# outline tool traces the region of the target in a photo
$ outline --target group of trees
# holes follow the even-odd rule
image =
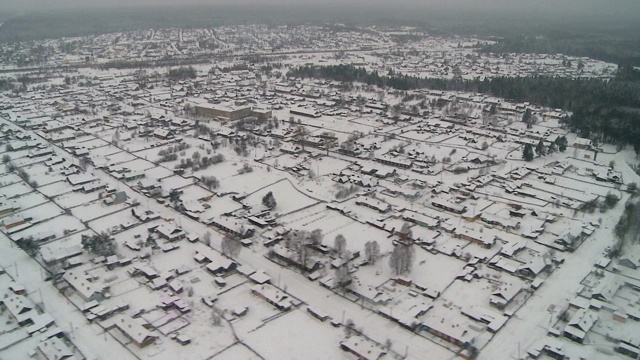
[[[168,74],[168,78],[175,81],[190,79],[194,79],[197,77],[197,73],[194,67],[192,66],[182,66],[180,67],[175,69],[171,69]]]
[[[615,246],[611,249],[610,256],[613,257],[618,257],[630,242],[637,241],[640,235],[640,221],[637,220],[640,218],[640,206],[638,206],[638,198],[635,196],[630,198],[625,205],[625,209],[614,229],[617,240]]]
[[[248,164],[247,163],[243,163],[242,167],[237,171],[239,175],[242,174],[249,173],[253,172],[253,168]]]
[[[38,184],[35,180],[31,180],[30,175],[23,169],[17,166],[13,163],[11,161],[7,161],[6,163],[5,161],[7,171],[16,173],[23,181],[31,186],[31,187],[35,188],[39,185]],[[3,162],[5,159],[7,158],[3,158]]]
[[[340,185],[336,185],[337,189],[335,196],[338,200],[347,198],[348,197],[353,194],[358,192],[360,189],[360,187],[354,184],[347,186]]]
[[[40,247],[40,245],[30,236],[16,241],[17,246],[27,253],[29,256],[33,257],[37,255],[39,251]]]
[[[262,203],[267,209],[272,210],[277,206],[277,203],[275,198],[272,192],[270,190],[262,199]]]
[[[526,77],[500,77],[470,80],[459,80],[428,78],[422,78],[415,76],[392,74],[387,76],[381,75],[376,71],[372,71],[349,65],[312,66],[307,65],[292,69],[288,75],[306,78],[320,78],[348,82],[359,82],[384,88],[407,90],[423,88],[452,91],[460,91],[486,94],[519,102],[529,102],[553,108],[560,108],[574,112],[563,121],[573,131],[584,137],[601,136],[603,141],[634,145],[636,152],[640,152],[640,122],[637,115],[640,110],[640,71],[632,69],[620,72],[618,77],[610,81],[605,81],[598,79],[577,79],[557,77],[534,76]]]
[[[84,249],[98,256],[108,256],[115,255],[116,247],[116,243],[113,237],[105,232],[103,232],[91,236],[84,234],[81,237],[81,242]]]
[[[221,245],[221,249],[222,253],[230,258],[234,258],[239,255],[242,248],[242,244],[236,239],[229,235],[228,235],[223,238]]]
[[[191,147],[189,144],[184,142],[174,146],[170,146],[165,149],[160,150],[157,155],[161,157],[156,161],[160,163],[165,162],[174,161],[178,159],[178,153],[179,153]]]
[[[285,246],[296,254],[298,262],[302,264],[307,264],[310,254],[310,246],[322,244],[323,234],[321,229],[316,229],[312,231],[300,230],[291,231],[285,235],[284,242],[285,240]]]
[[[218,188],[220,184],[219,180],[214,176],[202,176],[201,179],[202,184],[210,190]]]
[[[555,141],[551,142],[547,147],[541,139],[535,147],[535,155],[533,145],[529,144],[525,144],[523,148],[522,158],[526,161],[532,161],[537,153],[538,157],[553,153],[559,150],[559,151],[563,152],[566,150],[568,142],[566,136],[559,136]]]
[[[415,250],[413,244],[399,243],[395,245],[393,250],[389,258],[389,265],[396,275],[400,275],[409,273],[411,271],[415,257]]]

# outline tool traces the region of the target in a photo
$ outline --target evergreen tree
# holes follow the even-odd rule
[[[534,118],[529,108],[527,108],[523,115],[522,120],[526,125],[527,123],[527,128],[532,128],[532,126],[534,123]]]
[[[540,156],[545,156],[546,154],[546,148],[542,140],[540,140],[537,145],[535,150],[537,155]]]
[[[262,202],[264,206],[271,210],[275,208],[277,205],[277,203],[274,196],[272,192],[270,191],[263,197]]]
[[[527,144],[524,146],[522,158],[526,161],[532,161],[534,157],[533,145]]]
[[[563,152],[566,150],[568,143],[566,136],[561,136],[556,139],[555,142],[557,144],[559,151]]]

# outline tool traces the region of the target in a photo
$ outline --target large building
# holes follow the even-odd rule
[[[232,103],[223,103],[219,104],[205,103],[195,103],[194,108],[195,114],[198,116],[219,119],[223,121],[232,121],[254,116],[262,120],[270,119],[272,115],[271,110],[259,109],[254,109],[248,105],[236,105]]]

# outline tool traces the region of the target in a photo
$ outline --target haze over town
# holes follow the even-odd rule
[[[640,212],[637,183],[640,179],[640,58],[637,1],[506,1],[500,0],[408,1],[198,1],[0,1],[0,219],[0,359],[634,359],[640,357]]]

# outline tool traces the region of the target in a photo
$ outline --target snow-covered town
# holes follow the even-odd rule
[[[15,76],[21,86],[0,95],[0,248],[0,358],[15,359],[511,359],[636,359],[640,354],[640,245],[619,241],[614,233],[637,191],[638,161],[632,148],[579,137],[562,124],[569,112],[476,93],[420,89],[400,90],[363,83],[299,76],[292,70],[304,66],[351,66],[375,73],[450,79],[539,76],[610,79],[618,66],[580,56],[482,53],[478,48],[492,39],[430,36],[414,28],[366,28],[244,25],[205,29],[160,29],[2,45],[2,76]]]

